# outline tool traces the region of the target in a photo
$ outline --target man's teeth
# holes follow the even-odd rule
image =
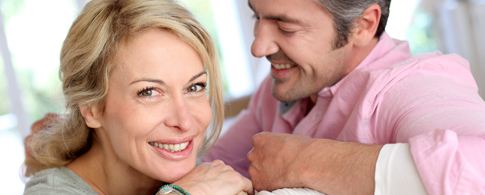
[[[276,69],[280,70],[283,69],[287,69],[294,66],[295,65],[287,64],[272,64],[272,66]]]
[[[179,144],[163,144],[155,142],[149,142],[150,145],[167,150],[173,152],[179,152],[183,150],[188,146],[189,142],[187,142]]]

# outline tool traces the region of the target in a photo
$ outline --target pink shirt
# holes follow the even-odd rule
[[[318,100],[312,110],[305,116],[308,98],[288,104],[277,101],[271,94],[271,77],[267,77],[252,98],[248,109],[242,112],[231,128],[222,136],[211,150],[203,158],[204,162],[219,158],[247,177],[249,165],[246,156],[252,147],[252,135],[262,132],[284,133],[368,144],[380,144],[409,143],[411,154],[422,181],[430,194],[458,194],[467,193],[476,194],[485,193],[485,101],[477,94],[478,89],[469,69],[468,61],[456,55],[444,55],[439,52],[412,56],[407,43],[392,39],[385,33],[371,53],[349,74],[333,86],[325,88],[318,93]]]

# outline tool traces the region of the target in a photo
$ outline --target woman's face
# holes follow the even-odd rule
[[[109,90],[101,119],[101,128],[96,130],[107,137],[99,136],[103,147],[111,147],[120,161],[129,165],[138,171],[155,179],[166,182],[173,182],[179,179],[195,167],[197,154],[212,116],[210,105],[206,93],[207,76],[201,59],[197,52],[188,44],[175,35],[166,30],[152,29],[139,35],[127,43],[122,45],[114,61],[115,65],[109,80]]]

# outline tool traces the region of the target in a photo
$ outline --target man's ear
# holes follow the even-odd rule
[[[81,113],[85,120],[87,126],[91,128],[100,128],[101,126],[101,120],[102,114],[98,104],[93,105],[87,104],[80,104],[79,107]]]
[[[354,30],[353,35],[353,39],[354,45],[359,46],[365,46],[370,43],[370,42],[374,37],[378,27],[381,15],[381,9],[379,5],[377,4],[373,4],[365,10],[364,10],[362,14],[356,22],[356,27]]]

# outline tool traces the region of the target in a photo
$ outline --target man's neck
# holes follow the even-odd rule
[[[379,39],[374,37],[367,45],[362,47],[358,47],[354,46],[349,54],[348,53],[349,59],[349,66],[347,66],[347,70],[346,70],[344,75],[346,76],[347,75],[354,70],[357,66],[361,64],[364,59],[368,56],[375,47],[379,41]]]

